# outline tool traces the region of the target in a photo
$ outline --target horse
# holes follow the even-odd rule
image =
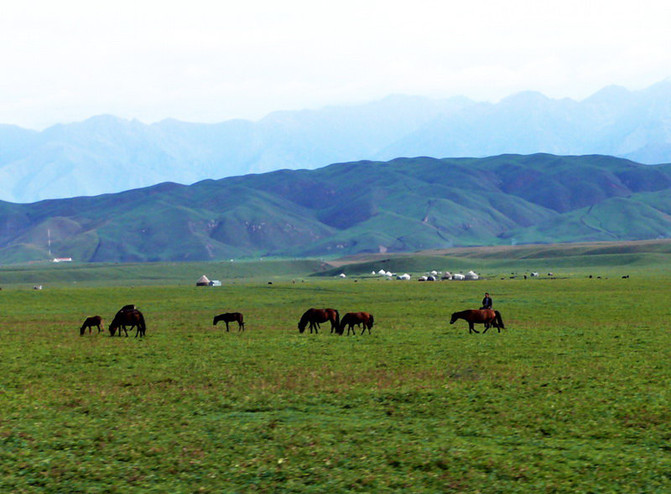
[[[96,315],[95,316],[87,317],[84,322],[80,329],[80,336],[84,334],[87,327],[89,330],[89,334],[91,334],[91,328],[95,326],[98,328],[98,334],[104,329],[102,316]]]
[[[450,324],[454,324],[457,319],[462,319],[468,322],[469,326],[469,333],[473,332],[478,333],[480,332],[474,329],[474,324],[484,324],[485,328],[484,329],[483,334],[492,326],[496,327],[499,333],[500,333],[501,328],[505,329],[505,327],[500,314],[499,311],[490,309],[478,310],[471,309],[453,313],[451,317]]]
[[[348,326],[347,333],[348,336],[351,330],[355,335],[356,333],[354,325],[360,326],[363,325],[362,336],[367,328],[371,335],[371,329],[374,323],[374,319],[373,315],[366,312],[357,312],[355,313],[348,313],[343,316],[338,332],[338,334],[342,335],[346,325]]]
[[[240,312],[235,312],[233,313],[228,313],[220,314],[214,317],[213,322],[213,326],[217,324],[220,321],[224,321],[226,324],[226,331],[229,332],[229,322],[237,322],[239,326],[239,331],[245,331],[243,316]]]
[[[118,336],[121,336],[121,329],[125,332],[126,336],[128,336],[128,332],[125,326],[130,326],[131,331],[136,326],[136,337],[140,336],[144,338],[146,330],[146,324],[142,313],[133,306],[126,306],[120,310],[119,310],[110,324],[109,330],[112,337],[118,329]]]
[[[327,321],[331,321],[331,334],[338,329],[340,321],[338,310],[328,308],[324,309],[309,308],[302,316],[298,324],[299,333],[304,333],[306,327],[309,323],[310,332],[311,334],[314,328],[315,333],[318,333],[319,324]]]

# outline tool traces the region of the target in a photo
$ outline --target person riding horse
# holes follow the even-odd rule
[[[489,294],[490,293],[485,293],[485,295],[482,301],[482,305],[480,309],[482,310],[485,309],[492,309],[492,303],[493,305],[492,299]]]

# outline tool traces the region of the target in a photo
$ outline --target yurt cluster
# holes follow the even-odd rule
[[[444,272],[433,270],[424,275],[420,276],[416,280],[421,281],[454,280],[460,281],[463,280],[479,280],[479,275],[473,271],[469,271],[465,274],[461,273],[451,273],[447,271]],[[411,280],[412,276],[407,273],[399,274],[381,269],[380,270],[371,272],[371,275],[390,279],[403,280]]]

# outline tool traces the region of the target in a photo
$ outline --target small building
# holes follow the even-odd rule
[[[198,280],[196,283],[196,286],[210,286],[210,280],[204,275],[202,275]]]

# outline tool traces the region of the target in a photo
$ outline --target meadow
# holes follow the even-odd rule
[[[187,284],[110,285],[61,283],[38,291],[19,284],[4,287],[0,295],[0,491],[5,492],[501,492],[671,492],[671,339],[668,303],[671,275],[664,269],[651,269],[622,280],[619,268],[603,268],[590,279],[584,271],[557,270],[554,278],[522,279],[491,273],[488,279],[471,282],[403,282],[364,277],[354,279],[284,278],[272,281],[223,279],[223,287],[200,288]],[[324,324],[319,334],[299,334],[296,325],[303,311],[313,306],[374,313],[376,322],[371,335],[335,336]],[[112,338],[106,333],[78,336],[84,317],[100,313],[108,323],[120,306],[135,303],[147,320],[147,338]],[[507,327],[501,333],[469,334],[465,321],[449,324],[451,312],[477,307],[485,290],[491,293]],[[245,313],[246,332],[211,326],[214,314],[236,310]]]

